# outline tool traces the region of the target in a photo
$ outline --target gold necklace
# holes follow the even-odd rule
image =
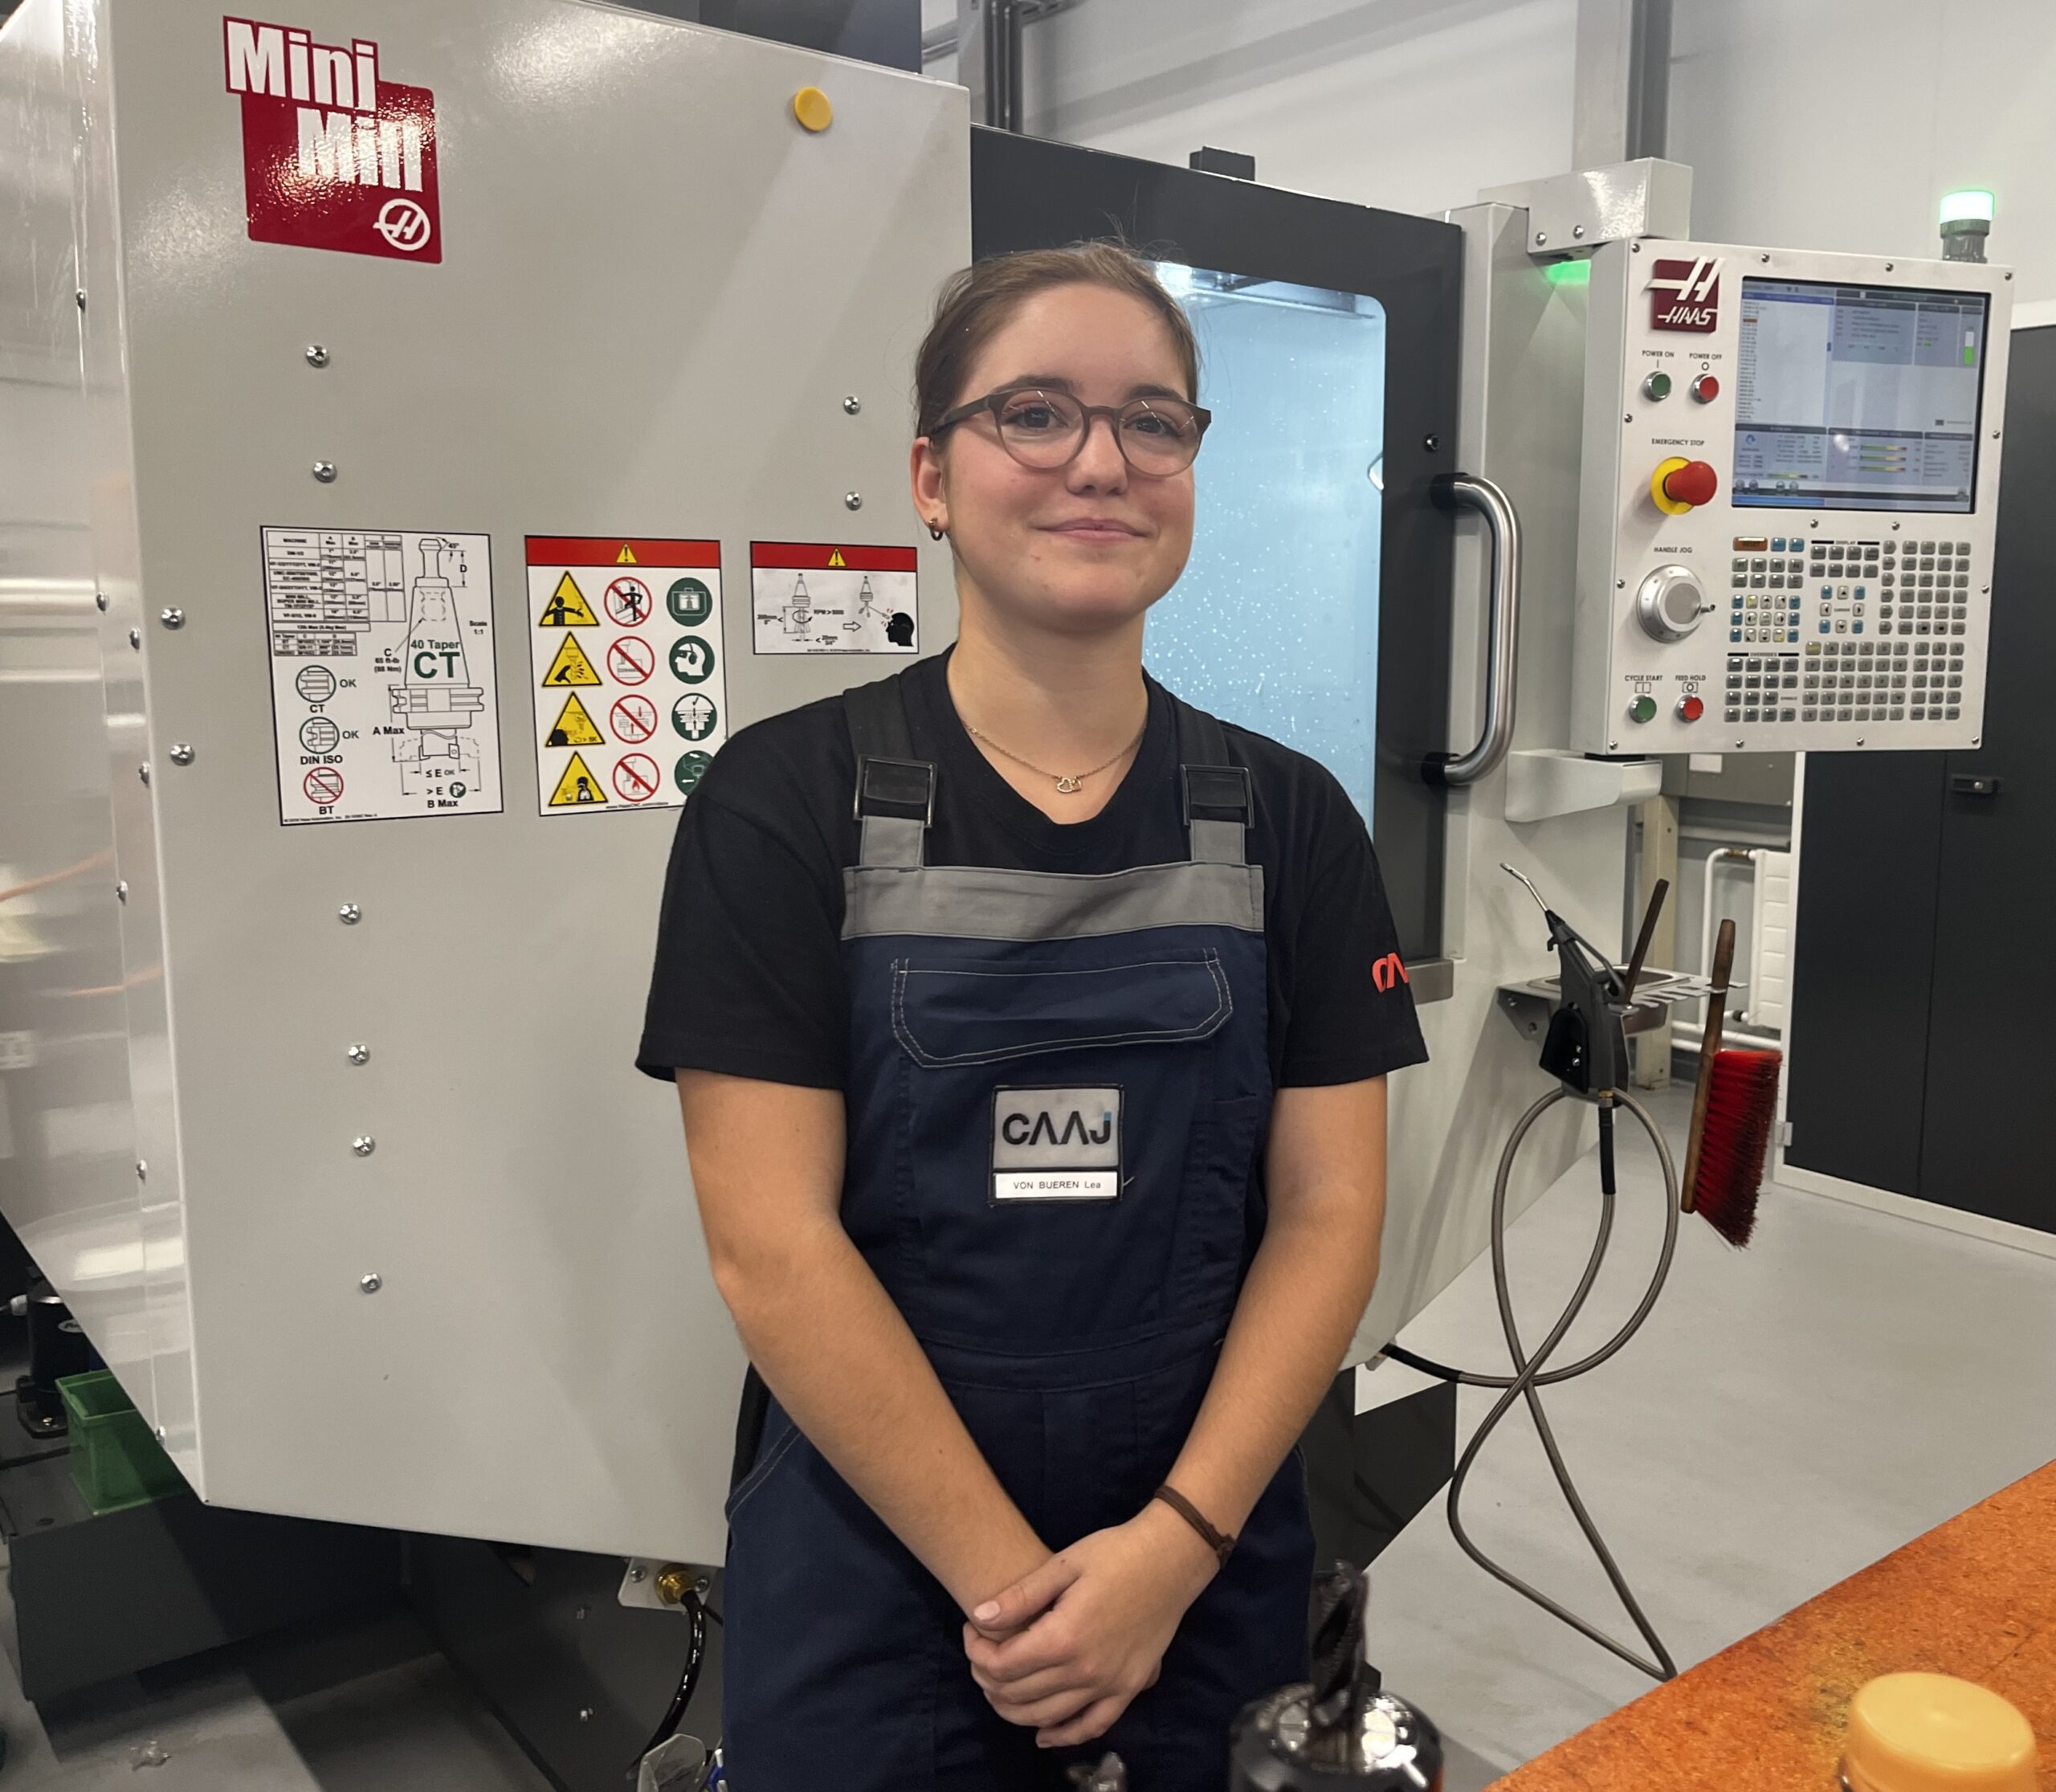
[[[1057,774],[1036,765],[1006,748],[967,721],[964,723],[968,733],[1005,757],[1042,776],[1051,779],[1059,794],[1078,794],[1085,779],[1103,772],[1137,749],[1147,732],[1147,719],[1143,729],[1127,746],[1098,765],[1075,774]]]

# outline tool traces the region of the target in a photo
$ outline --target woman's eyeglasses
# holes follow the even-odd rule
[[[1087,406],[1069,394],[1042,387],[1023,386],[1002,389],[946,413],[929,433],[930,439],[984,412],[992,416],[1000,443],[1017,462],[1032,469],[1047,471],[1064,467],[1082,451],[1093,418],[1103,416],[1110,420],[1116,443],[1131,469],[1144,476],[1164,477],[1182,472],[1193,464],[1212,416],[1209,410],[1173,397],[1138,398],[1122,406]]]

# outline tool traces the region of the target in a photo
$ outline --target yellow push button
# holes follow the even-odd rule
[[[1974,1683],[1939,1674],[1904,1672],[1874,1679],[1859,1689],[1851,1704],[1842,1771],[1850,1792],[2036,1792],[2036,1740],[2024,1716],[2005,1699]]]
[[[792,109],[796,120],[806,130],[817,134],[827,129],[833,120],[833,106],[827,96],[818,88],[809,85],[800,89],[793,96]]]

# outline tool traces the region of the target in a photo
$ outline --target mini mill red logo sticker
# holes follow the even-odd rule
[[[378,44],[357,38],[346,46],[316,43],[305,29],[226,16],[222,21],[226,88],[241,100],[248,231],[252,240],[430,263],[442,259],[434,98],[430,90],[389,80],[380,71]]]
[[[1652,303],[1652,328],[1707,334],[1715,330],[1718,320],[1719,275],[1724,263],[1722,257],[1702,258],[1693,260],[1659,259],[1654,263],[1649,284]]]

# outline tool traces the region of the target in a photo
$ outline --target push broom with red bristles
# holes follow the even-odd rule
[[[1730,1244],[1744,1247],[1752,1236],[1775,1114],[1782,1053],[1770,1050],[1723,1050],[1721,1046],[1735,944],[1735,925],[1724,919],[1719,929],[1682,1189],[1682,1210],[1698,1213]]]

